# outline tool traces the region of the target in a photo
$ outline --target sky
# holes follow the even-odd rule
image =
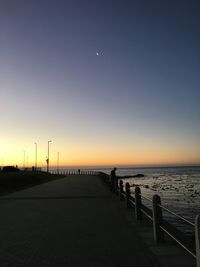
[[[51,167],[57,164],[59,151],[59,165],[72,166],[125,165],[200,164],[200,26],[200,4],[199,0],[75,0],[0,0],[0,112],[1,116],[0,137],[0,165],[31,166],[35,164],[35,151],[37,142],[37,161],[40,166],[45,166],[49,140],[49,158]]]

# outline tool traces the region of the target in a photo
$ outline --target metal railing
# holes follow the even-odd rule
[[[164,241],[165,235],[169,236],[173,240],[181,247],[190,255],[196,260],[196,266],[200,267],[200,215],[197,215],[195,219],[195,223],[194,223],[180,215],[177,214],[161,204],[161,200],[160,196],[155,194],[152,199],[148,197],[142,195],[141,192],[140,187],[135,185],[131,186],[128,182],[124,185],[122,180],[118,181],[120,182],[115,181],[114,186],[108,182],[109,176],[107,175],[103,175],[105,181],[110,185],[110,189],[119,196],[119,200],[125,200],[126,208],[134,208],[136,220],[142,220],[144,214],[152,222],[153,226],[153,233],[154,239],[157,243],[161,243]],[[163,211],[164,211],[174,216],[178,219],[192,227],[195,233],[195,240],[193,246],[195,249],[194,251],[190,248],[177,236],[178,230],[175,228],[168,222],[163,218]],[[143,204],[143,200],[147,201],[152,205],[152,210]],[[135,187],[134,195],[132,196],[131,187]]]
[[[51,170],[50,172],[51,174],[62,175],[78,175],[76,174],[81,175],[95,175],[99,174],[98,172],[91,170],[65,170],[67,169],[63,170],[62,169],[60,170]]]

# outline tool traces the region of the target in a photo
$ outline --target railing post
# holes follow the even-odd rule
[[[136,186],[135,191],[135,215],[137,220],[141,220],[142,218],[142,214],[141,209],[140,211],[142,205],[141,196],[141,191],[139,186]]]
[[[126,199],[126,208],[130,208],[130,200],[129,202],[130,196],[130,184],[127,182],[125,185]]]
[[[196,266],[199,267],[200,267],[200,215],[197,215],[195,218],[195,235],[196,251]]]
[[[120,180],[119,185],[119,198],[122,202],[123,198],[123,194],[122,196],[123,190],[123,182],[124,181]]]
[[[157,205],[161,205],[161,201],[160,196],[156,195],[154,195],[153,198],[153,226],[154,240],[158,243],[162,243],[164,240],[164,234],[160,227],[162,224],[163,219],[162,212],[162,208],[159,206]]]

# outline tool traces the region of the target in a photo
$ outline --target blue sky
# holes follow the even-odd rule
[[[51,152],[52,162],[56,161],[56,151],[61,152],[61,164],[99,165],[107,164],[199,163],[200,149],[199,139],[200,133],[200,110],[199,106],[200,92],[199,86],[200,78],[200,34],[199,30],[200,20],[199,16],[200,6],[199,1],[144,1],[79,1],[61,0],[21,1],[2,0],[0,4],[0,25],[1,37],[0,64],[1,82],[0,86],[1,112],[1,158],[10,163],[21,163],[23,148],[30,158],[30,164],[34,162],[34,142],[37,141],[40,149],[40,163],[45,164],[47,141],[52,139]]]

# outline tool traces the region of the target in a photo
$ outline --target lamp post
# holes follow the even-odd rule
[[[23,150],[23,168],[25,171],[25,150]]]
[[[57,152],[57,172],[59,175],[59,153],[61,152]]]
[[[26,159],[26,166],[28,170],[28,164],[29,156],[27,154]]]
[[[50,142],[52,142],[50,139],[48,142],[48,154],[46,162],[47,160],[47,172],[49,172],[49,146]]]
[[[37,169],[37,142],[33,143],[35,144],[35,172]]]

